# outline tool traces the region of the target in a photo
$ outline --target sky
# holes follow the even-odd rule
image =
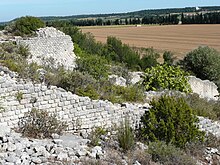
[[[127,12],[148,9],[153,9],[181,7],[209,6],[220,6],[220,0],[108,0],[110,1],[104,0],[0,0],[0,22],[9,21],[15,18],[28,15],[31,16],[64,16],[84,14],[99,14],[110,13]]]

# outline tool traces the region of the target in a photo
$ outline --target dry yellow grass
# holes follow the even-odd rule
[[[174,52],[178,59],[183,58],[186,53],[200,46],[209,46],[214,48],[220,51],[220,25],[169,25],[167,26],[144,26],[140,27],[130,26],[122,26],[116,27],[118,26],[102,27],[86,27],[82,28],[82,32],[91,32],[95,37],[97,41],[106,42],[107,36],[114,36],[122,40],[123,43],[127,43],[131,46],[140,47],[152,47],[156,49],[160,53],[166,50],[170,50],[170,51]]]

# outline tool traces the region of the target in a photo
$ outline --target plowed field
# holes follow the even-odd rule
[[[127,43],[131,46],[140,47],[153,47],[161,53],[166,50],[169,50],[175,53],[178,58],[182,58],[186,53],[200,46],[204,46],[206,45],[214,48],[220,51],[220,25],[170,25],[168,26],[148,26],[136,27],[132,26],[106,27],[86,27],[82,28],[82,32],[91,32],[95,37],[97,41],[106,42],[107,36],[114,36],[122,40],[123,43]]]

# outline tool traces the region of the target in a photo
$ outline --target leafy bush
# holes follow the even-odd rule
[[[32,109],[31,111],[26,113],[19,123],[19,126],[18,131],[22,133],[25,136],[35,138],[50,138],[53,133],[61,134],[67,127],[66,123],[58,120],[56,114],[49,114],[47,111],[43,110]]]
[[[141,126],[140,131],[141,135],[145,140],[150,141],[165,141],[168,145],[168,143],[172,143],[178,147],[184,147],[188,142],[199,141],[203,140],[204,133],[199,130],[197,125],[198,119],[193,113],[193,111],[186,102],[183,98],[177,98],[169,96],[161,96],[158,101],[153,100],[151,103],[151,107],[148,112],[147,110],[141,118]]]
[[[123,121],[118,129],[117,138],[118,136],[118,140],[120,147],[124,150],[122,151],[127,151],[132,148],[133,148],[134,144],[134,133],[131,127],[130,126],[129,120],[126,117],[124,121],[124,123]]]
[[[178,148],[177,148],[171,144],[167,144],[164,142],[160,142],[160,141],[158,142],[153,142],[149,143],[148,150],[148,152],[152,155],[152,159],[153,161],[161,163],[165,165],[195,165],[196,163],[191,157],[186,155],[185,153]]]
[[[218,86],[219,88],[220,84],[220,64],[219,66],[220,60],[220,53],[218,52],[214,49],[207,47],[200,47],[196,49],[187,54],[181,62],[181,63],[186,70],[189,71],[190,71],[195,74],[195,76],[204,80],[205,79],[209,79],[207,80],[214,81]]]
[[[24,36],[28,35],[32,35],[34,31],[35,31],[39,28],[41,28],[45,26],[44,22],[38,18],[30,16],[25,16],[27,17],[23,17],[19,18],[8,27],[7,28],[8,31],[16,35]]]
[[[150,90],[158,90],[162,89],[177,90],[179,91],[188,93],[191,92],[191,88],[188,82],[188,78],[185,76],[188,76],[188,74],[177,66],[171,66],[164,64],[166,65],[158,65],[154,67],[150,68],[147,68],[143,77],[143,79],[144,79],[142,83],[147,91]]]

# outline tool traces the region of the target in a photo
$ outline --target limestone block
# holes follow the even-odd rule
[[[219,95],[217,88],[218,88],[213,82],[206,80],[202,80],[193,76],[189,76],[189,84],[190,84],[193,91],[195,93],[199,94],[200,97],[210,99],[217,100],[218,98],[219,97],[215,97]]]

